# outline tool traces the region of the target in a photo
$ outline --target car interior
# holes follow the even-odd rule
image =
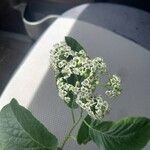
[[[0,0],[0,98],[0,109],[11,100],[9,98],[17,97],[23,105],[33,112],[33,114],[57,135],[60,137],[66,132],[66,123],[69,125],[67,117],[69,117],[68,110],[63,110],[64,106],[55,100],[60,99],[54,94],[56,89],[52,78],[54,74],[49,71],[49,52],[53,44],[63,39],[66,35],[74,37],[83,42],[83,44],[91,56],[95,57],[97,53],[103,56],[110,63],[112,62],[114,71],[121,75],[125,84],[122,99],[124,100],[113,106],[120,109],[116,110],[113,110],[113,115],[109,117],[115,119],[123,116],[127,116],[130,114],[148,116],[150,115],[149,107],[150,87],[149,77],[150,69],[150,0]],[[65,150],[98,150],[95,146],[89,144],[88,147],[77,147],[77,145],[73,146],[73,141]],[[144,150],[150,150],[150,144],[148,144]],[[64,130],[58,130],[57,126],[64,127]],[[124,109],[128,106],[128,112]],[[128,105],[130,101],[132,108]],[[133,99],[138,100],[135,103]],[[47,101],[51,98],[51,102]],[[52,89],[50,85],[54,86]],[[131,94],[135,92],[134,96]],[[48,110],[49,107],[53,108]],[[53,119],[53,121],[48,119]]]
[[[11,77],[15,70],[29,51],[29,49],[33,44],[37,40],[47,27],[51,24],[61,15],[72,8],[85,3],[92,3],[98,5],[101,9],[97,12],[93,13],[92,11],[96,11],[90,5],[88,12],[79,17],[80,21],[81,20],[94,23],[98,25],[104,26],[104,27],[124,35],[124,36],[136,41],[136,37],[132,37],[128,31],[126,34],[120,26],[120,32],[119,29],[115,28],[115,24],[113,24],[113,20],[105,20],[102,22],[98,19],[99,14],[103,21],[103,19],[107,13],[111,13],[112,9],[116,9],[119,17],[119,12],[123,11],[117,8],[113,8],[113,6],[106,11],[101,5],[106,4],[119,4],[117,5],[132,7],[143,11],[142,20],[143,18],[143,25],[146,21],[148,27],[149,23],[148,16],[150,9],[149,1],[147,0],[139,1],[141,0],[76,0],[51,0],[10,0],[1,0],[0,5],[0,65],[1,63],[0,72],[0,77],[1,81],[0,88],[0,93],[1,93]],[[149,36],[145,38],[145,34],[143,35],[140,34],[148,44]],[[146,45],[149,49],[150,47],[147,43]],[[136,13],[135,15],[133,19],[136,19]],[[138,32],[138,26],[135,32]],[[130,12],[134,14],[134,12]],[[142,41],[137,41],[140,42]]]

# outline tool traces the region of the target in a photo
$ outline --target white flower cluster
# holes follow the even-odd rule
[[[72,50],[65,42],[61,42],[60,44],[56,44],[50,53],[51,64],[54,70],[55,70],[57,86],[58,87],[59,95],[66,103],[70,103],[71,101],[75,101],[81,108],[87,111],[87,113],[95,119],[100,119],[104,117],[109,108],[108,105],[107,101],[103,100],[104,99],[100,96],[96,96],[95,97],[94,92],[96,88],[99,83],[99,79],[100,75],[105,74],[107,71],[106,65],[103,60],[103,59],[98,57],[94,59],[93,60],[89,58],[84,50],[76,51]],[[118,79],[116,75],[112,77],[107,84],[108,86],[112,88],[105,93],[108,95],[112,95],[112,93],[115,95],[119,95],[118,91],[116,86],[119,86],[120,82],[119,77]]]
[[[104,93],[111,98],[119,96],[121,93],[121,80],[118,76],[114,75],[112,75],[112,76],[109,80],[107,84],[107,85],[108,90]]]

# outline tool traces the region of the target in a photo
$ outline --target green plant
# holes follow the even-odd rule
[[[128,117],[116,122],[112,121],[104,121],[103,119],[110,111],[108,99],[114,99],[121,94],[121,79],[116,75],[110,75],[106,66],[102,58],[96,57],[98,58],[90,59],[81,45],[74,39],[70,37],[66,37],[64,42],[55,45],[50,54],[51,66],[54,70],[59,94],[60,98],[64,101],[71,111],[73,122],[73,124],[68,133],[64,138],[60,146],[56,137],[52,134],[26,109],[18,104],[17,100],[13,99],[10,103],[3,108],[0,113],[0,150],[26,150],[24,149],[33,150],[64,150],[65,146],[68,141],[72,137],[76,140],[78,144],[86,144],[92,140],[97,146],[99,150],[141,150],[149,142],[150,138],[150,119],[145,117]],[[74,138],[72,134],[79,123],[81,123],[77,136]],[[74,109],[80,109],[80,114],[77,119],[74,114]],[[101,95],[97,95],[95,91],[98,87],[99,88],[103,89]]]

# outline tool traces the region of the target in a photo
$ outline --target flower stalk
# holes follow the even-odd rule
[[[81,109],[80,115],[79,119],[75,122],[74,123],[73,125],[66,136],[65,137],[60,148],[62,150],[64,149],[64,147],[70,138],[71,138],[72,134],[72,133],[81,120],[83,115],[83,110]]]

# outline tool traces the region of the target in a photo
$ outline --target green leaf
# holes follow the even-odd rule
[[[136,117],[138,118],[130,117],[128,118],[126,118],[117,122],[106,122],[108,121],[102,122],[97,122],[90,126],[88,127],[90,128],[89,133],[91,138],[97,145],[100,150],[140,150],[147,144],[150,139],[150,119],[142,117]]]
[[[78,144],[81,144],[79,145],[83,144],[87,144],[91,139],[89,133],[89,127],[85,124],[84,120],[85,121],[89,124],[91,124],[91,120],[90,116],[87,115],[82,123],[78,132],[77,139]]]
[[[0,150],[2,150],[2,144],[0,142]]]
[[[24,149],[33,150],[56,150],[57,148],[57,140],[55,136],[50,133],[49,132],[29,111],[23,107],[19,105],[17,101],[15,99],[11,99],[13,100],[1,110],[0,115],[0,141],[2,148],[1,150],[26,150]]]
[[[84,49],[76,40],[71,37],[67,36],[65,38],[65,42],[66,42],[68,46],[70,46],[72,50],[79,52],[80,50]]]

